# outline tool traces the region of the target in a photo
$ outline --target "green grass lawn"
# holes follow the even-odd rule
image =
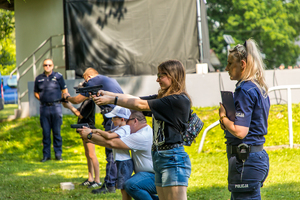
[[[77,133],[70,128],[70,124],[76,123],[76,117],[67,114],[63,118],[62,132],[63,142],[63,162],[54,161],[54,155],[52,155],[52,160],[44,163],[40,162],[42,155],[42,133],[39,122],[39,117],[34,117],[4,122],[0,123],[0,199],[37,199],[51,199],[55,200],[62,199],[122,199],[119,190],[115,194],[95,195],[90,192],[92,190],[78,185],[87,178],[87,166],[81,139]],[[230,199],[230,194],[227,189],[227,162],[226,157],[223,131],[217,127],[208,132],[203,149],[204,153],[197,154],[197,152],[203,130],[198,137],[197,142],[190,147],[185,147],[192,161],[192,173],[189,181],[188,194],[188,199],[211,199],[213,200],[218,199],[225,200]],[[268,151],[270,159],[270,170],[269,175],[262,189],[262,199],[269,200],[295,199],[300,199],[300,175],[299,171],[300,161],[300,149],[288,149],[281,149]],[[287,109],[286,105],[275,105],[271,107],[269,122],[269,132],[266,138],[266,146],[283,145],[288,145],[288,134]],[[218,107],[194,108],[205,124],[204,129],[212,123],[218,120]],[[293,104],[293,120],[294,144],[300,144],[300,104]],[[99,162],[102,182],[105,176],[105,152],[103,147],[96,146],[96,149]],[[70,191],[64,191],[60,189],[60,182],[71,182],[75,184],[75,189]],[[96,114],[96,126],[100,128],[102,119],[100,114]],[[151,124],[150,118],[148,121]]]
[[[3,110],[0,110],[0,121],[6,120],[8,116],[13,115],[14,115],[14,110],[18,108],[18,105],[16,104],[6,104],[5,103],[4,108]]]

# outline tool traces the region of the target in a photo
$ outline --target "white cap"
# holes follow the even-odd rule
[[[116,117],[116,116],[122,118],[129,119],[131,114],[130,110],[126,108],[118,106],[115,106],[111,112],[105,114],[105,117],[109,118]]]

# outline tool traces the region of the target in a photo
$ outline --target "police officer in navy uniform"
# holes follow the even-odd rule
[[[221,129],[225,130],[225,135],[227,147],[228,167],[228,188],[231,193],[231,200],[238,200],[250,199],[261,200],[260,190],[268,174],[269,168],[269,158],[267,152],[262,148],[265,141],[264,135],[267,135],[269,108],[270,108],[270,101],[267,93],[268,89],[265,81],[263,72],[264,68],[264,64],[257,45],[253,39],[248,39],[243,46],[239,44],[232,49],[228,57],[228,63],[225,70],[228,71],[231,80],[238,80],[234,94],[235,114],[234,121],[229,120],[226,115],[226,111],[221,103],[219,111]]]
[[[55,159],[61,161],[62,159],[62,139],[60,131],[61,131],[62,119],[62,108],[60,103],[55,100],[61,99],[62,93],[68,93],[67,87],[63,78],[62,74],[57,72],[53,72],[53,61],[50,59],[45,59],[43,63],[44,72],[36,77],[35,81],[34,90],[34,94],[36,98],[40,101],[40,123],[43,130],[43,158],[40,162],[44,162],[51,159],[51,129],[53,133],[53,145],[55,153]]]
[[[85,87],[96,86],[102,85],[104,90],[116,93],[123,93],[122,89],[116,80],[103,75],[100,75],[95,69],[91,68],[87,68],[83,75],[84,80],[85,78],[86,83]],[[92,190],[92,193],[96,194],[105,193],[115,193],[115,185],[117,174],[117,168],[114,162],[113,156],[112,149],[108,148],[105,148],[106,158],[107,162],[106,167],[106,175],[102,187],[98,189]],[[101,110],[101,114],[103,115],[103,125],[106,132],[114,128],[111,118],[106,118],[104,114],[108,113],[113,109],[115,105],[108,104],[110,105],[99,106]],[[69,94],[64,94],[63,97],[73,104],[77,104],[82,102],[89,97],[89,94],[79,94],[72,98]]]

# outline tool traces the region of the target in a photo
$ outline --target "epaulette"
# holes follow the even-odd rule
[[[58,78],[62,77],[63,75],[59,72],[54,72],[54,76]]]

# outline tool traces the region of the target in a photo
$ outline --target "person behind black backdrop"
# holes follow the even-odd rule
[[[87,159],[88,171],[88,179],[87,179],[80,185],[87,186],[90,188],[93,188],[101,186],[100,176],[99,163],[96,154],[95,149],[95,145],[92,143],[87,142],[83,139],[83,144],[85,151],[85,155]],[[70,109],[77,117],[78,115],[78,124],[83,123],[88,123],[90,128],[92,129],[96,129],[95,124],[95,105],[92,99],[88,99],[83,101],[81,105],[78,109],[74,108],[70,102],[64,103],[65,102],[62,103],[64,107]]]
[[[228,167],[228,188],[231,193],[231,200],[257,199],[261,199],[260,190],[268,174],[269,168],[269,158],[267,152],[262,148],[265,141],[264,135],[267,135],[269,108],[270,110],[270,101],[267,93],[268,88],[265,82],[263,71],[264,65],[261,55],[257,45],[253,39],[248,39],[243,46],[239,44],[229,51],[228,62],[225,70],[228,71],[231,80],[238,80],[234,94],[235,114],[235,121],[230,121],[226,116],[226,111],[221,103],[219,113],[221,129],[225,130],[225,135],[227,147]]]

